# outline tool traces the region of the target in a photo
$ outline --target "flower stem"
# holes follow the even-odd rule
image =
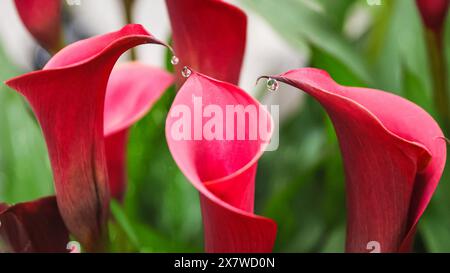
[[[448,90],[447,68],[443,42],[443,29],[436,30],[426,29],[426,39],[429,57],[433,88],[433,97],[435,106],[443,129],[445,134],[450,134],[450,110]]]
[[[133,23],[132,8],[133,10],[134,0],[123,0],[124,10],[125,8],[126,23],[129,24]],[[135,48],[132,48],[130,51],[130,57],[132,61],[135,61],[137,58]]]

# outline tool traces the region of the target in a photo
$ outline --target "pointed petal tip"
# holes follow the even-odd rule
[[[275,221],[253,214],[253,192],[257,161],[264,152],[261,143],[249,142],[245,145],[240,145],[236,141],[224,142],[219,140],[211,142],[183,140],[179,141],[174,138],[171,130],[176,118],[168,114],[166,122],[165,134],[169,149],[176,163],[185,176],[200,193],[205,236],[205,248],[207,252],[271,252],[274,244],[277,227]],[[217,105],[223,109],[228,105],[259,105],[259,102],[237,86],[208,76],[192,69],[192,74],[180,89],[172,105],[170,112],[178,105],[188,105],[191,110],[193,106],[192,95],[201,96],[204,100],[202,105]],[[217,154],[228,154],[236,160],[225,161]],[[207,159],[200,163],[195,158]]]
[[[305,76],[303,77],[314,75],[318,76],[331,81],[336,82],[334,80],[328,72],[322,69],[311,67],[301,67],[303,68],[293,69],[289,70],[283,73],[277,75],[271,76],[270,77],[275,79],[284,80],[290,76]]]
[[[317,75],[323,77],[325,77],[334,82],[330,75],[327,71],[318,68],[308,67],[301,67],[303,68],[292,69],[280,74],[274,75],[263,75],[257,78],[256,83],[257,85],[261,79],[273,79],[278,80],[285,83],[290,84],[290,79],[287,77],[290,76],[297,75],[302,76],[300,75],[308,76],[312,74]]]
[[[11,88],[15,88],[13,86],[13,79],[15,78],[13,78],[3,81],[3,85],[4,84],[9,87]]]
[[[259,84],[260,80],[265,79],[271,78],[269,76],[263,75],[261,76],[256,79],[255,86]]]
[[[29,76],[34,74],[38,72],[39,71],[33,71],[25,74],[15,76],[11,78],[4,81],[3,83],[10,88],[20,92],[20,87],[23,82],[24,82],[23,80]]]
[[[124,26],[120,29],[121,32],[125,32],[129,33],[130,32],[135,33],[139,33],[139,32],[143,34],[144,35],[151,35],[145,28],[142,24],[128,24]]]
[[[436,138],[444,140],[447,145],[450,145],[450,139],[444,136],[438,136],[440,137],[436,137]]]
[[[147,30],[143,25],[139,24],[127,24],[119,31],[125,34],[134,35],[140,35],[147,36],[151,38],[151,42],[164,46],[170,50],[173,55],[174,51],[172,47],[168,44],[158,39]]]
[[[128,24],[117,31],[81,40],[67,46],[54,55],[45,66],[43,70],[66,68],[82,64],[94,59],[104,53],[115,48],[122,46],[134,47],[140,44],[149,43],[158,44],[166,47],[171,50],[171,47],[162,41],[158,40],[151,34],[140,24]]]

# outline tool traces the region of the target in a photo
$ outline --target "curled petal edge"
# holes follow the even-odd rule
[[[322,103],[320,94],[341,99],[351,103],[365,112],[377,122],[384,131],[397,141],[410,146],[417,154],[417,174],[426,174],[425,181],[418,181],[423,183],[422,184],[415,182],[414,187],[420,190],[414,189],[412,198],[414,199],[414,194],[418,196],[418,201],[411,200],[410,207],[408,226],[406,233],[398,249],[401,252],[409,252],[419,219],[425,210],[438,183],[444,169],[446,153],[445,138],[441,130],[435,121],[424,110],[404,99],[393,94],[374,89],[356,88],[342,86],[333,81],[328,73],[322,70],[313,68],[302,68],[291,70],[283,74],[272,76],[261,76],[258,80],[271,78],[285,83],[302,90],[314,97]],[[329,91],[332,89],[337,89],[364,92],[364,90],[372,92],[383,92],[379,94],[391,96],[403,103],[409,103],[409,107],[415,106],[414,111],[418,111],[424,118],[428,120],[436,134],[427,145],[412,139],[407,139],[408,136],[398,134],[386,126],[383,121],[364,105],[349,97]],[[321,78],[323,80],[326,87],[320,86],[314,81]],[[443,145],[434,142],[440,139]],[[433,156],[437,158],[432,163]],[[435,148],[440,145],[440,148]]]
[[[277,227],[275,222],[271,219],[256,215],[252,211],[252,207],[247,210],[241,209],[218,197],[210,188],[221,183],[235,179],[239,179],[240,176],[246,176],[250,173],[255,173],[257,162],[262,155],[269,142],[264,142],[259,149],[248,162],[230,174],[218,178],[202,181],[198,176],[198,174],[194,174],[178,155],[179,153],[172,143],[174,142],[171,137],[169,113],[166,123],[166,139],[170,150],[176,163],[182,172],[192,184],[200,193],[201,204],[205,229],[205,247],[207,252],[271,252],[274,245]],[[226,88],[231,88],[254,103],[259,105],[259,103],[246,93],[235,86],[231,84],[214,79],[204,75],[191,69],[192,74],[181,88],[177,96],[178,97],[183,92],[183,88],[190,80],[199,79],[205,80]],[[216,230],[222,228],[221,221],[223,224],[232,222],[224,233],[229,233],[225,240],[234,241],[230,244],[222,245],[223,240],[216,237],[224,235]],[[273,130],[273,120],[268,112],[264,112],[270,117],[271,127],[271,135]],[[251,240],[260,241],[256,243],[250,242]],[[177,98],[175,99],[173,105],[177,104]],[[245,239],[236,239],[241,236]]]

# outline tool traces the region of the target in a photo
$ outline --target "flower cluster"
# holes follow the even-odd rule
[[[219,0],[166,0],[172,29],[173,49],[156,38],[140,25],[130,23],[117,31],[86,39],[64,46],[61,28],[61,1],[15,0],[16,6],[25,26],[38,42],[53,55],[43,69],[10,79],[4,83],[20,93],[29,103],[45,137],[54,177],[55,196],[13,205],[0,204],[0,251],[23,252],[66,252],[70,234],[89,252],[106,251],[108,246],[109,203],[111,198],[122,201],[127,187],[126,154],[129,128],[145,115],[168,88],[176,82],[177,92],[166,120],[165,129],[167,144],[174,160],[183,174],[199,192],[204,231],[205,248],[206,252],[269,252],[273,250],[278,227],[274,220],[254,214],[255,180],[258,162],[269,142],[268,138],[249,137],[254,127],[245,117],[251,110],[243,111],[243,122],[233,115],[235,134],[242,129],[241,138],[204,137],[195,130],[197,119],[185,114],[196,111],[195,98],[201,98],[206,108],[199,122],[210,122],[209,131],[217,133],[228,106],[240,106],[244,109],[261,109],[261,103],[237,86],[244,57],[246,42],[247,16],[240,8]],[[337,135],[345,169],[347,212],[346,252],[367,252],[368,242],[377,241],[382,252],[410,252],[417,226],[441,178],[446,160],[446,140],[438,123],[423,109],[402,97],[380,90],[344,86],[335,82],[326,71],[313,68],[299,68],[277,75],[261,76],[270,79],[271,90],[276,90],[279,83],[285,83],[303,91],[319,102],[329,115]],[[142,44],[164,45],[173,55],[175,74],[135,61],[115,65],[120,56],[126,51]],[[428,30],[442,29],[449,1],[418,1],[417,5]],[[271,134],[275,125],[269,112],[262,110],[256,114]],[[173,131],[194,128],[193,138],[179,138]]]

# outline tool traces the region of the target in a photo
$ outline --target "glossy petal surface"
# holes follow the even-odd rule
[[[307,68],[290,71],[280,75],[270,77],[303,90],[315,98],[325,109],[333,122],[339,141],[345,167],[347,199],[347,252],[368,252],[366,248],[368,241],[380,241],[382,252],[409,251],[417,224],[440,180],[446,160],[446,146],[441,129],[428,113],[416,105],[398,96],[379,90],[342,86],[333,81],[325,71]]]

